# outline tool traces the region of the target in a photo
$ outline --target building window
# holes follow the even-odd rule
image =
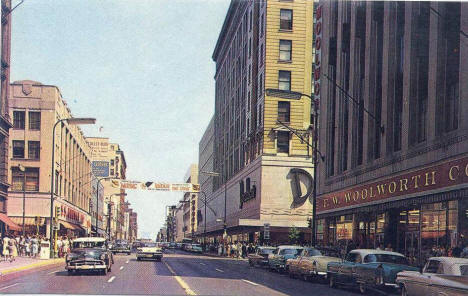
[[[28,141],[28,158],[31,159],[36,159],[36,160],[40,159],[40,142],[38,141]]]
[[[112,158],[110,161],[110,165],[113,166],[114,166],[114,161]]]
[[[25,150],[24,141],[14,140],[13,141],[13,158],[24,158],[25,154]]]
[[[403,101],[403,78],[404,56],[404,37],[405,15],[405,2],[397,2],[397,6],[396,21],[397,28],[395,36],[395,64],[397,71],[395,71],[394,94],[395,95],[394,102],[393,128],[394,130],[393,147],[393,151],[397,151],[401,150],[402,141]]]
[[[280,12],[280,29],[283,30],[292,30],[292,19],[293,15],[292,10],[288,9],[281,9]]]
[[[259,94],[260,96],[263,95],[263,74],[260,74],[259,79]]]
[[[285,131],[278,131],[277,134],[277,152],[280,153],[289,153],[289,132]]]
[[[17,129],[24,129],[25,127],[25,111],[13,111],[13,127]]]
[[[291,72],[289,71],[285,71],[281,70],[279,71],[278,86],[280,90],[283,90],[290,91],[291,89]]]
[[[110,175],[114,175],[114,169],[110,169]]]
[[[11,168],[12,172],[12,185],[11,189],[14,191],[21,191],[23,190],[24,178],[23,172],[20,171],[18,167],[13,167]]]
[[[264,66],[263,65],[264,59],[264,47],[263,42],[260,47],[259,63],[260,67]]]
[[[263,35],[264,29],[264,14],[262,14],[261,17],[260,26],[260,30],[259,28],[260,32],[260,37],[264,36]]]
[[[279,43],[279,60],[282,61],[291,61],[292,45],[292,41],[290,40],[280,40]]]
[[[26,176],[23,175],[23,171],[22,173],[17,167],[13,167],[12,170],[12,189],[15,191],[22,191],[23,189],[24,179],[26,179],[26,182],[25,191],[38,191],[39,189],[39,168],[26,168],[25,172]]]
[[[262,124],[262,107],[263,106],[259,105],[258,110],[258,126],[260,127]]]
[[[32,130],[40,130],[41,126],[41,113],[39,112],[31,112],[33,111],[29,112],[29,129]]]
[[[278,104],[278,120],[284,123],[289,123],[290,121],[290,102],[283,101],[279,101]]]
[[[249,38],[248,51],[248,55],[249,59],[251,57],[252,49],[252,40],[253,39]]]

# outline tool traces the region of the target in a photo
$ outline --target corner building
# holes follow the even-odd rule
[[[468,44],[464,33],[468,32],[468,6],[467,2],[321,1],[317,8],[317,30],[321,25],[321,47],[316,54],[321,56],[317,65],[320,70],[316,93],[320,99],[320,151],[325,154],[325,160],[319,163],[318,240],[327,245],[345,245],[351,241],[362,248],[374,248],[382,244],[406,255],[415,264],[422,263],[430,255],[445,254],[461,240],[466,246],[468,234],[468,76]]]
[[[214,122],[214,171],[220,173],[221,177],[213,177],[214,191],[207,198],[216,215],[211,210],[207,211],[207,231],[212,241],[222,239],[225,217],[228,241],[263,242],[263,227],[265,223],[270,224],[270,243],[288,242],[288,229],[294,226],[300,229],[303,241],[310,241],[310,232],[307,228],[307,219],[311,214],[311,203],[302,197],[310,186],[312,167],[311,153],[307,145],[303,143],[286,128],[276,123],[278,118],[288,126],[300,131],[311,142],[309,133],[311,102],[307,97],[294,97],[277,91],[274,97],[266,94],[267,88],[311,94],[313,13],[313,1],[297,0],[293,1],[231,1],[226,17],[213,54],[213,59],[216,64],[216,90]],[[203,205],[199,202],[199,208],[204,214]],[[293,169],[297,169],[301,172],[296,176]]]

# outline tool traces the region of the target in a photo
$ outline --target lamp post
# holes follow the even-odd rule
[[[313,105],[314,114],[313,135],[312,154],[313,172],[314,176],[313,176],[312,209],[312,225],[311,242],[312,246],[316,246],[316,205],[317,193],[316,189],[317,181],[317,157],[319,152],[317,147],[318,139],[318,106],[319,102],[313,98],[313,96],[298,92],[281,90],[277,89],[266,89],[267,95],[276,96],[287,96],[290,98],[299,98],[302,96],[308,97]],[[292,131],[290,128],[278,120],[278,122]],[[309,146],[310,146],[307,141],[303,141]],[[299,135],[295,134],[298,136],[302,139]]]
[[[18,168],[23,174],[23,195],[22,214],[22,235],[24,238],[25,234],[25,193],[26,179],[26,175],[25,173],[26,169],[21,163],[20,165],[19,163]]]
[[[50,215],[49,236],[51,244],[51,252],[50,250],[51,258],[55,256],[54,249],[55,241],[51,238],[53,238],[52,234],[53,230],[53,212],[54,206],[53,208],[54,198],[54,187],[55,165],[55,129],[59,123],[65,122],[69,125],[75,125],[94,124],[97,120],[94,118],[76,118],[70,117],[72,118],[67,118],[58,120],[54,125],[52,131],[52,150],[51,173],[50,196]]]

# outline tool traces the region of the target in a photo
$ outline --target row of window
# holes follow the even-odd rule
[[[39,168],[26,167],[24,172],[20,171],[18,167],[12,167],[12,187],[11,187],[13,191],[39,191]]]
[[[27,141],[28,143],[28,159],[39,160],[40,158],[40,142],[38,141]],[[13,145],[13,158],[25,158],[25,141],[21,140],[14,140],[12,141]]]
[[[40,130],[41,126],[41,113],[36,111],[29,111],[28,114],[29,118],[28,123],[29,121],[29,129],[32,130]],[[18,129],[25,129],[25,120],[26,112],[24,111],[13,111],[13,128]]]

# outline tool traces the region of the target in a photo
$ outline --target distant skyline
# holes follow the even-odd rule
[[[12,13],[12,28],[11,81],[30,80],[57,86],[68,104],[74,116],[97,117],[96,126],[83,126],[85,136],[108,137],[111,142],[120,144],[127,161],[127,179],[142,181],[182,182],[190,164],[198,162],[198,144],[214,111],[214,80],[215,66],[211,57],[229,5],[229,0],[168,1],[92,0],[43,1],[27,0]],[[138,214],[139,233],[154,239],[159,229],[164,224],[165,206],[177,203],[182,198],[182,193],[169,193],[134,191],[128,190],[127,200]],[[20,1],[13,0],[13,6]]]

